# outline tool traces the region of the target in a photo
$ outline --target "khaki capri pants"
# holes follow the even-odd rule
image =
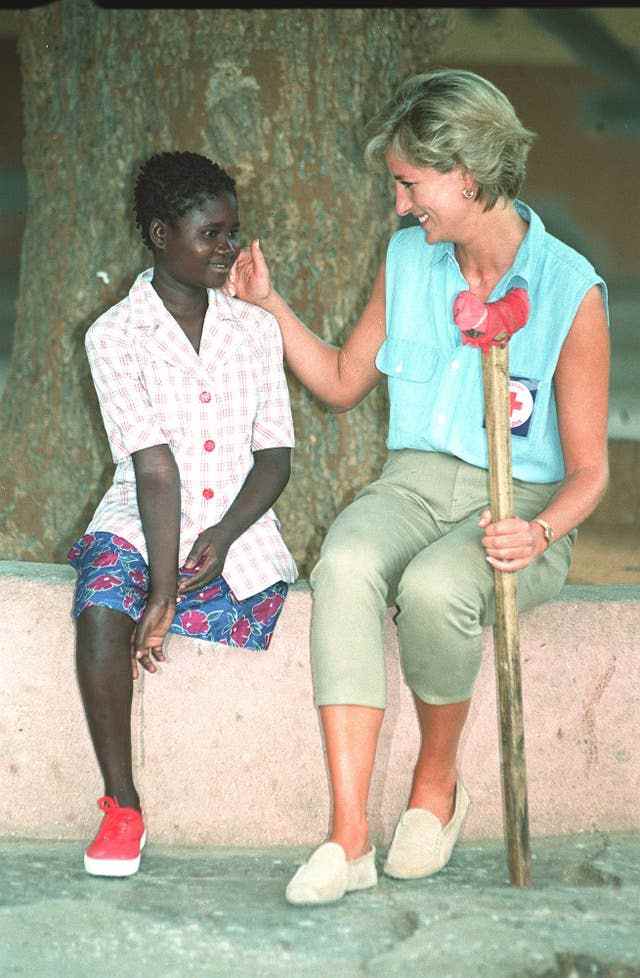
[[[311,632],[311,660],[316,705],[352,704],[380,708],[385,707],[384,620],[387,607],[394,606],[403,675],[410,689],[421,700],[431,704],[446,704],[469,699],[482,659],[482,626],[494,623],[495,613],[493,571],[481,542],[483,531],[477,524],[481,511],[489,506],[488,472],[447,454],[409,450],[391,451],[379,479],[361,491],[337,518],[328,533],[310,580],[313,596]],[[567,577],[576,530],[552,544],[543,555],[518,574],[518,608],[524,611],[557,596]],[[519,517],[529,520],[536,516],[556,493],[561,483],[535,484],[514,480],[514,510]]]

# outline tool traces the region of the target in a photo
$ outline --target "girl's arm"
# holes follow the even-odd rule
[[[180,594],[195,590],[221,574],[228,551],[232,544],[275,503],[289,480],[291,449],[283,446],[253,451],[254,464],[237,496],[219,523],[203,531],[197,539],[184,565],[185,570],[196,571],[191,575],[181,579],[178,590]]]
[[[135,451],[132,456],[136,478],[138,505],[147,548],[150,577],[149,594],[145,611],[135,630],[132,640],[132,660],[134,679],[138,676],[137,661],[149,672],[157,671],[150,655],[159,661],[163,661],[162,643],[174,617],[176,605],[180,523],[180,477],[172,451],[166,443]]]
[[[305,326],[281,296],[272,287],[269,272],[259,242],[255,239],[249,249],[244,249],[237,258],[229,277],[228,290],[239,298],[261,306],[277,318],[283,338],[285,359],[292,372],[314,395],[338,412],[347,410],[358,404],[383,376],[375,367],[375,357],[385,338],[385,297],[384,264],[379,268],[368,304],[342,349],[326,342]]]

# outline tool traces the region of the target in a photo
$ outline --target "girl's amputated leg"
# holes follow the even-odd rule
[[[99,766],[104,780],[105,794],[116,798],[121,806],[139,809],[139,798],[133,781],[131,741],[131,713],[133,682],[131,669],[130,640],[136,623],[126,615],[106,607],[92,606],[85,609],[77,619],[77,637],[76,660],[78,680],[88,724]]]
[[[320,712],[324,734],[332,798],[332,815],[329,841],[338,842],[343,848],[349,861],[357,859],[371,850],[368,832],[367,804],[370,784],[378,738],[385,710],[372,707],[350,705],[320,706]]]

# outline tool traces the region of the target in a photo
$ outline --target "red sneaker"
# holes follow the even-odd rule
[[[142,816],[138,810],[128,807],[121,807],[115,797],[105,796],[98,799],[98,806],[105,813],[97,835],[85,851],[84,862],[86,871],[92,875],[116,877],[123,877],[135,874],[139,869],[141,852],[146,840],[146,833]]]

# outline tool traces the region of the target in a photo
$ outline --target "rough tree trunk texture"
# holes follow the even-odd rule
[[[84,528],[114,472],[84,353],[83,334],[96,317],[126,294],[137,273],[152,263],[133,226],[131,191],[138,164],[154,151],[180,149],[205,153],[237,178],[244,240],[259,234],[279,289],[309,326],[330,341],[341,342],[360,315],[395,222],[391,181],[385,174],[366,174],[361,155],[364,125],[402,76],[426,69],[450,27],[450,12],[437,9],[107,10],[83,0],[63,0],[25,12],[20,47],[23,74],[29,207],[23,247],[16,341],[0,415],[1,498],[0,503],[0,558],[63,562],[68,546]],[[304,575],[309,572],[327,528],[360,487],[377,475],[385,453],[386,399],[382,385],[350,414],[335,416],[291,378],[297,441],[292,478],[277,507],[286,537]]]

